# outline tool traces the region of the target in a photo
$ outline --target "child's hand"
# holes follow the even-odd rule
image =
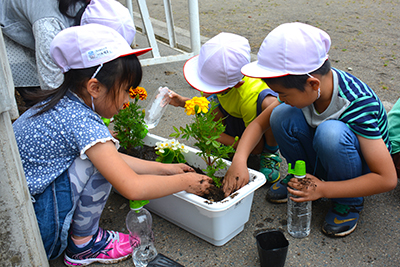
[[[195,170],[186,164],[181,163],[179,164],[163,164],[163,173],[162,171],[161,175],[169,175],[180,174],[188,172],[195,172]]]
[[[232,164],[225,175],[225,177],[223,181],[223,190],[225,193],[225,197],[229,196],[232,193],[239,189],[245,185],[249,182],[249,173],[247,167],[248,166],[241,166]]]
[[[183,97],[171,90],[169,92],[169,96],[171,99],[169,103],[171,105],[177,107],[185,107],[185,102],[190,99],[189,98]]]
[[[296,198],[291,198],[292,200],[296,202],[300,202],[311,201],[316,200],[322,197],[321,190],[322,187],[324,182],[320,180],[314,176],[310,174],[306,174],[306,177],[301,179],[293,178],[289,181],[287,190],[292,194],[298,197]],[[297,190],[292,190],[295,189]]]
[[[185,175],[189,180],[189,185],[187,189],[186,188],[186,192],[191,193],[198,195],[201,195],[209,193],[209,188],[213,182],[212,178],[209,177],[205,175],[201,175],[196,173],[188,173]]]

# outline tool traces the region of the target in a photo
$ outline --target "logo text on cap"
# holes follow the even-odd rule
[[[105,47],[97,49],[88,51],[87,54],[88,60],[91,61],[99,59],[112,53],[113,52],[106,47]]]

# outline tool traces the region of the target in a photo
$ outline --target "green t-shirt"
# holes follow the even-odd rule
[[[392,154],[396,154],[396,153],[400,152],[400,99],[399,99],[392,108],[388,114],[389,137],[392,147]]]
[[[250,124],[250,122],[256,118],[257,114],[257,101],[259,93],[268,87],[265,82],[260,79],[251,78],[247,76],[243,78],[244,84],[238,88],[234,87],[227,92],[223,93],[217,94],[218,99],[220,104],[224,109],[229,114],[234,117],[243,119],[246,127]]]

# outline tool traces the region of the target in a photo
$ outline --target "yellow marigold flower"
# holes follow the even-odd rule
[[[197,113],[207,113],[208,111],[208,106],[210,102],[204,97],[194,97],[190,100],[186,101],[185,106],[185,111],[187,114],[188,115],[194,115],[195,113],[195,107],[198,106],[198,110]]]

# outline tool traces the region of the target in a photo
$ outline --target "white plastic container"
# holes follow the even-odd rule
[[[255,170],[249,169],[250,177],[250,182],[246,185],[230,196],[219,202],[212,203],[206,199],[193,194],[182,191],[162,198],[150,200],[150,203],[146,205],[147,209],[165,219],[216,246],[222,246],[242,231],[249,218],[254,192],[266,182],[265,176],[261,173]],[[204,169],[205,165],[204,161],[195,153],[200,151],[189,147],[189,153],[184,156],[190,165]],[[146,145],[153,146],[159,141],[164,141],[167,139],[148,133],[144,140]],[[228,167],[231,162],[227,161]]]

